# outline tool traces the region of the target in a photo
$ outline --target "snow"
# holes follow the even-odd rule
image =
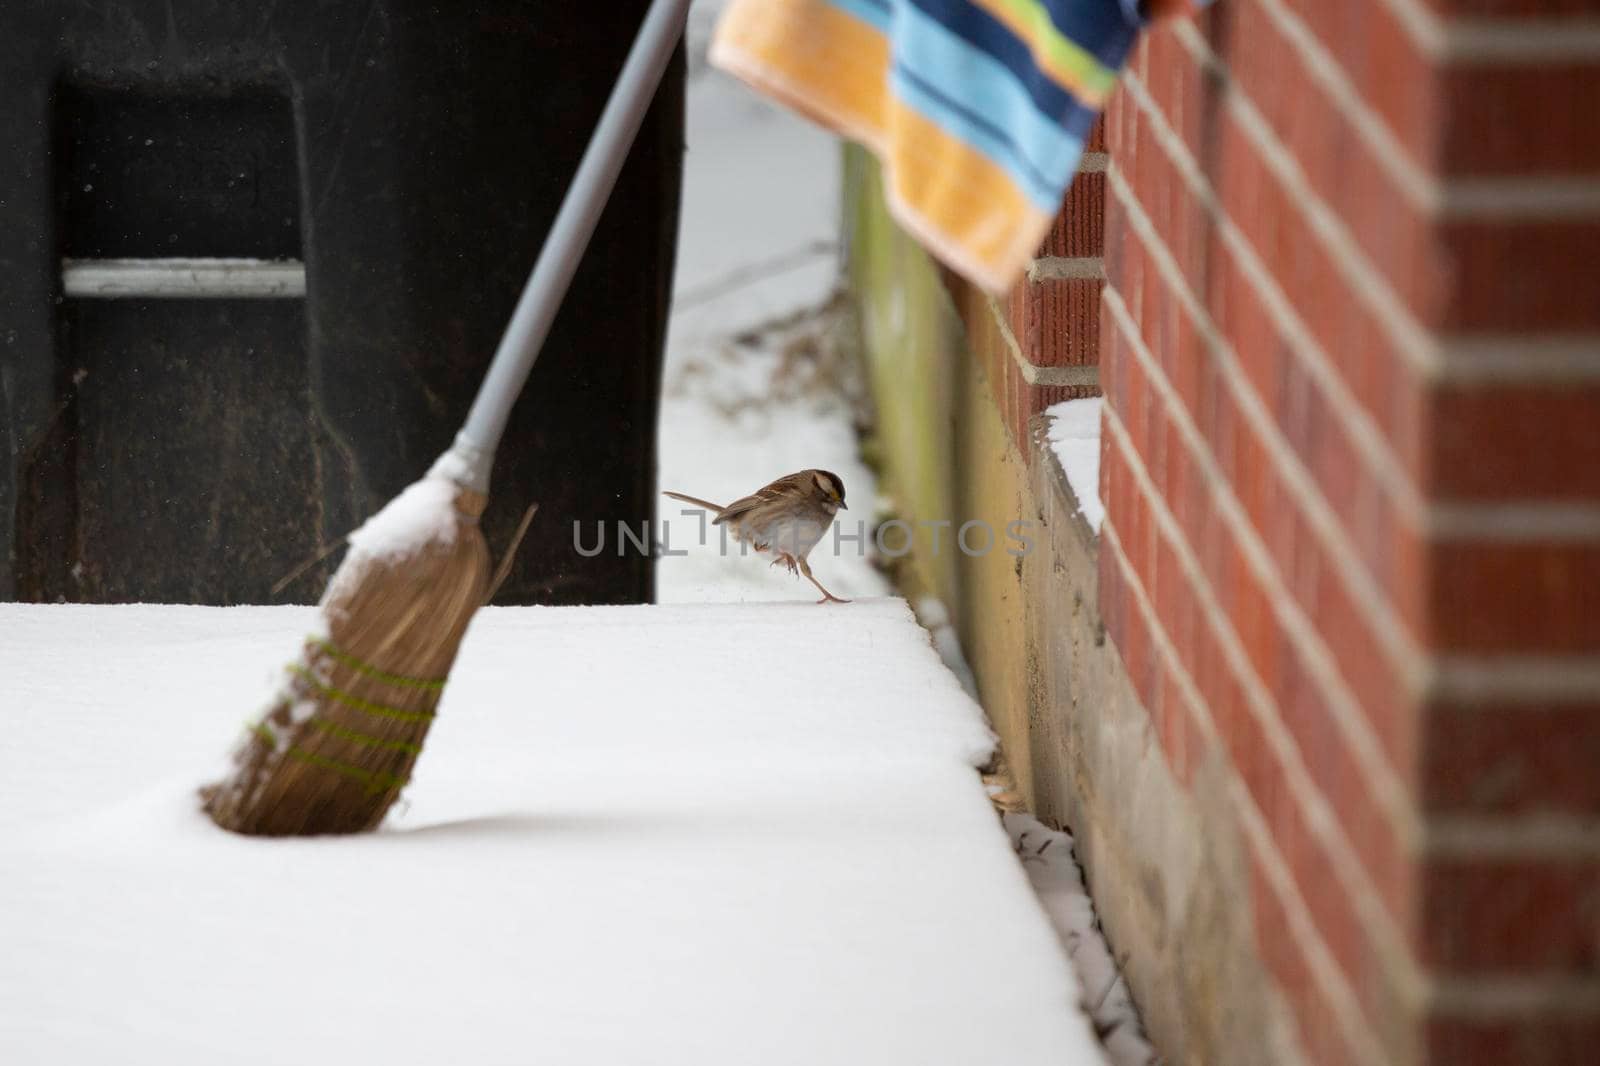
[[[454,540],[457,520],[453,502],[460,490],[454,482],[443,477],[427,476],[411,484],[348,537],[351,546],[369,558],[401,559],[430,543],[449,543]]]
[[[1100,436],[1102,398],[1097,397],[1068,400],[1048,407],[1045,412],[1049,420],[1048,438],[1066,476],[1083,514],[1093,531],[1098,535],[1104,516],[1104,508],[1099,496]]]
[[[0,1062],[279,1063],[287,1061],[685,1063],[1099,1063],[1106,1060],[1079,1003],[1107,998],[1093,968],[1086,997],[1039,901],[1058,911],[1027,842],[1012,847],[976,772],[993,748],[952,626],[936,599],[918,603],[933,636],[916,625],[859,542],[825,540],[810,557],[820,581],[855,604],[819,609],[811,586],[699,536],[699,518],[661,500],[673,552],[657,568],[662,601],[747,601],[639,608],[485,608],[474,623],[412,785],[382,832],[355,838],[263,841],[222,834],[198,813],[193,788],[220,775],[253,707],[320,619],[312,608],[0,606],[0,665],[8,734],[0,749]],[[724,502],[806,466],[838,472],[852,502],[842,532],[870,537],[877,485],[856,451],[857,387],[827,339],[837,275],[837,142],[755,97],[703,62],[715,2],[691,10],[687,181],[659,449],[661,486]],[[401,551],[441,533],[450,498],[426,478],[355,535],[363,554]],[[1063,939],[1079,963],[1094,955]]]
[[[493,464],[493,455],[480,447],[464,431],[457,434],[450,448],[441,454],[427,473],[427,478],[448,480],[458,486],[470,488],[482,493],[488,490],[488,472]]]
[[[944,664],[960,682],[964,690],[977,701],[979,695],[977,683],[960,643],[960,639],[944,602],[936,596],[924,595],[917,600],[913,608],[918,622],[928,631],[935,649]]]
[[[1150,1066],[1160,1060],[1143,1033],[1138,1014],[1120,970],[1101,931],[1073,849],[1075,845],[1070,834],[1050,829],[1031,815],[1015,812],[1004,815],[1005,825],[1039,899],[1048,914],[1084,988],[1084,1004],[1104,1038],[1108,1061],[1115,1066]]]
[[[837,283],[838,144],[831,136],[756,97],[705,62],[706,40],[720,3],[699,3],[691,11],[689,33],[688,153],[676,280],[676,300],[668,350],[659,444],[659,486],[725,504],[782,474],[809,467],[830,468],[844,479],[853,508],[843,515],[842,533],[862,540],[826,540],[811,557],[821,580],[841,596],[884,595],[889,584],[871,564],[869,510],[878,493],[873,475],[857,456],[855,382],[828,343],[826,305]],[[1105,1050],[1079,1035],[1038,1058],[1009,1058],[997,1047],[975,1061],[1115,1062],[1117,1066],[1141,1066],[1152,1058],[1120,982],[1120,994],[1106,995],[1109,950],[1098,930],[1065,834],[1048,857],[1029,853],[1049,830],[1028,818],[1034,829],[1017,848],[1052,919],[1071,920],[1056,928],[1074,961],[1090,965],[1096,1021],[1108,1036]],[[695,508],[664,499],[659,507],[673,554],[658,560],[657,597],[662,602],[728,601],[809,598],[809,588],[753,558],[722,548]],[[974,698],[978,690],[945,606],[932,596],[916,603],[917,616],[949,670]],[[1073,457],[1074,490],[1098,524],[1098,406],[1083,415],[1090,423],[1086,466]],[[1061,909],[1069,871],[1076,886],[1075,906]],[[963,1052],[953,1046],[925,1061],[959,1059]],[[923,1061],[890,1055],[883,1062]]]
[[[193,788],[219,770],[258,689],[299,643],[313,609],[0,605],[0,669],[10,698],[0,764],[0,1062],[279,1063],[291,1061],[685,1063],[1097,1063],[1077,984],[972,768],[991,748],[983,719],[899,600],[874,600],[831,611],[804,604],[485,609],[474,623],[411,787],[384,832],[354,838],[263,841],[223,834],[197,813]]]
[[[827,335],[835,320],[828,304],[838,282],[837,260],[839,145],[835,137],[767,102],[705,62],[706,44],[719,4],[696,4],[689,27],[688,133],[681,226],[659,436],[658,486],[725,504],[778,478],[810,467],[831,470],[843,479],[850,507],[809,557],[818,580],[837,595],[855,599],[886,595],[890,585],[871,563],[876,480],[858,455],[849,373]],[[657,599],[662,602],[813,601],[814,587],[720,536],[694,507],[662,498],[658,510],[672,554],[657,560]]]
[[[699,4],[690,34],[690,76],[686,102],[687,134],[680,237],[675,276],[674,342],[720,337],[822,302],[836,285],[839,206],[839,141],[827,132],[770,103],[704,61],[710,20],[717,5]]]

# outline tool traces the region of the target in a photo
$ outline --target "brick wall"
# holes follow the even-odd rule
[[[1288,1001],[1306,1054],[1318,1063],[1572,1063],[1596,1061],[1600,1038],[1600,271],[1600,3],[1587,0],[1222,0],[1206,18],[1149,34],[1104,120],[1109,166],[1081,177],[1034,278],[990,313],[1016,358],[1000,369],[1011,426],[1090,378],[1096,352],[1105,397],[1100,611],[1174,774],[1185,782],[1208,760],[1227,768],[1232,826],[1247,844],[1250,906],[1259,956]],[[1094,273],[1104,199],[1104,291]],[[983,298],[962,296],[969,331]]]
[[[965,327],[969,347],[980,360],[1020,458],[1027,462],[1029,421],[1047,407],[1062,400],[1099,395],[1100,297],[1105,281],[1103,256],[1107,162],[1102,124],[1097,124],[1086,144],[1079,171],[1057,217],[1026,278],[1001,299],[988,295],[947,272],[945,280]]]

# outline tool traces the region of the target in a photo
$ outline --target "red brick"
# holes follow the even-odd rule
[[[1364,609],[1358,606],[1313,529],[1296,494],[1288,488],[1264,444],[1245,423],[1229,390],[1219,384],[1209,352],[1192,375],[1177,387],[1179,398],[1206,440],[1226,481],[1233,487],[1289,587],[1308,615],[1323,619],[1319,629],[1397,766],[1406,766],[1413,737],[1410,718],[1395,706],[1400,683],[1394,671],[1392,651],[1377,639]],[[1422,549],[1416,533],[1397,520],[1382,498],[1373,496],[1375,478],[1369,475],[1354,482],[1350,494],[1340,497],[1334,511],[1352,532],[1362,533],[1368,567],[1420,633],[1423,614]],[[1167,287],[1147,273],[1147,306],[1158,306]],[[1318,463],[1318,473],[1337,486],[1338,453],[1333,463]],[[1140,256],[1141,240],[1129,235],[1124,259],[1131,262]],[[1132,419],[1147,417],[1140,406],[1125,408],[1115,401],[1112,407]],[[1343,459],[1346,469],[1360,469],[1353,459]],[[1321,438],[1324,447],[1336,435],[1330,432]],[[1132,365],[1117,371],[1133,375]]]
[[[1099,388],[1091,386],[1075,386],[1033,385],[1028,387],[1025,399],[1026,409],[1024,413],[1024,430],[1027,425],[1027,420],[1056,404],[1068,400],[1094,397],[1099,395]]]
[[[1150,691],[1149,681],[1150,651],[1148,629],[1134,612],[1130,623],[1124,627],[1122,639],[1117,648],[1128,676],[1142,704],[1147,704]]]
[[[1433,858],[1422,872],[1423,926],[1417,949],[1425,963],[1438,971],[1462,974],[1556,973],[1587,977],[1600,968],[1600,861],[1589,859],[1512,860]]]
[[[1425,5],[1441,15],[1457,17],[1500,18],[1534,17],[1556,19],[1575,16],[1600,14],[1600,0],[1420,0]]]
[[[1499,174],[1600,174],[1600,138],[1594,137],[1594,112],[1575,102],[1600,100],[1600,61],[1591,57],[1588,61],[1560,63],[1531,59],[1527,66],[1451,67],[1440,78],[1441,111],[1444,128],[1439,167],[1444,173]]]
[[[1007,300],[1008,318],[1024,357],[1035,366],[1093,366],[1098,362],[1098,327],[1100,292],[1103,282],[1097,279],[1058,279],[1033,282],[1024,280],[1012,289]]]
[[[1129,265],[1125,262],[1124,251],[1127,238],[1126,226],[1107,226],[1104,235],[1103,269],[1106,279],[1114,279],[1114,283],[1121,291],[1125,301],[1137,296],[1137,280],[1129,274]]]
[[[1432,811],[1510,814],[1556,811],[1592,817],[1600,814],[1600,703],[1540,706],[1431,707],[1426,714],[1420,772],[1423,803]]]
[[[1300,164],[1315,192],[1342,218],[1364,250],[1410,305],[1422,315],[1448,293],[1448,278],[1430,269],[1432,219],[1404,195],[1367,145],[1300,61],[1294,45],[1282,35],[1258,0],[1242,0],[1219,9],[1217,17],[1226,21],[1228,38],[1251,40],[1252,47],[1231,50],[1229,73],[1236,90],[1248,98],[1270,126],[1279,141]],[[1173,62],[1196,63],[1187,50],[1180,49]]]
[[[1105,172],[1078,173],[1073,181],[1049,233],[1035,254],[1040,257],[1050,256],[1074,258],[1099,256],[1103,250],[1104,230]]]
[[[1226,212],[1259,258],[1272,273],[1276,285],[1358,401],[1404,454],[1410,409],[1396,398],[1401,378],[1413,372],[1386,329],[1342,271],[1325,245],[1234,122],[1228,121],[1221,126],[1216,191]],[[1233,253],[1218,244],[1213,246],[1213,262],[1234,259]]]
[[[1569,332],[1600,329],[1600,300],[1591,288],[1575,280],[1589,275],[1600,240],[1600,220],[1568,220],[1510,223],[1478,220],[1450,222],[1439,230],[1439,249],[1430,273],[1451,281],[1446,300],[1424,320],[1446,332],[1487,331]],[[1590,99],[1600,100],[1600,81],[1597,77]],[[1588,115],[1591,140],[1600,141],[1593,133],[1594,115]],[[1428,270],[1429,264],[1423,261],[1416,270]]]
[[[1120,367],[1133,355],[1125,351],[1121,336],[1109,309],[1103,305],[1100,329],[1102,361],[1097,371],[1100,387],[1110,406],[1119,410],[1127,410],[1125,393],[1118,393],[1118,380]]]
[[[1247,705],[1243,682],[1227,664],[1213,620],[1198,624],[1193,640],[1176,646],[1182,667],[1192,676],[1226,746],[1231,763],[1265,817],[1319,930],[1373,1017],[1382,1016],[1392,995],[1383,962],[1370,938],[1375,932],[1363,921],[1341,883],[1327,873],[1340,858],[1307,827],[1304,808],[1289,786],[1286,770],[1269,743],[1261,723]],[[1148,567],[1135,563],[1134,575],[1156,603],[1160,621],[1164,628],[1174,599],[1191,595],[1170,543],[1162,536]],[[1150,642],[1132,615],[1121,623],[1125,641],[1117,646],[1143,700],[1152,687]],[[1390,842],[1382,851],[1367,851],[1368,842],[1358,840],[1351,845],[1364,857],[1375,880],[1400,878],[1391,899],[1397,919],[1409,914],[1404,881],[1407,867]],[[1349,777],[1346,790],[1328,797],[1347,826],[1370,810],[1373,802],[1369,788],[1357,777]],[[1114,440],[1106,459],[1115,482],[1127,477],[1131,495],[1122,499],[1122,512],[1134,511],[1140,495],[1125,468],[1127,460]],[[1313,778],[1330,760],[1331,751],[1308,752]],[[1377,818],[1365,824],[1378,826],[1391,842],[1388,824]],[[1161,592],[1168,585],[1176,585],[1167,596]],[[1333,737],[1333,750],[1343,746]]]
[[[1232,633],[1348,844],[1423,963],[1460,981],[1491,974],[1593,975],[1600,958],[1600,863],[1432,856],[1426,883],[1335,716],[1315,665],[1285,633],[1271,599],[1280,583],[1313,627],[1401,781],[1427,812],[1507,817],[1549,811],[1592,817],[1600,800],[1600,707],[1416,707],[1364,600],[1358,600],[1279,459],[1284,444],[1315,485],[1364,568],[1424,649],[1471,653],[1591,652],[1600,645],[1600,612],[1586,609],[1586,589],[1600,587],[1600,545],[1429,542],[1370,457],[1304,354],[1295,350],[1126,92],[1114,97],[1103,121],[1117,168],[1242,369],[1248,394],[1236,395],[1171,284],[1112,203],[1104,237],[1107,273],[1155,364],[1206,442],[1192,452],[1112,314],[1101,324],[1102,376],[1109,404],[1212,589],[1223,617],[1201,613],[1177,554],[1114,441],[1102,463],[1109,523],[1127,547],[1128,573],[1103,578],[1102,597],[1168,763],[1186,781],[1199,732],[1174,677],[1128,602],[1130,580],[1141,582],[1240,779],[1259,808],[1312,920],[1377,1030],[1404,1046],[1408,1012],[1332,864],[1345,852],[1315,834],[1221,641]],[[1600,497],[1600,433],[1593,432],[1597,387],[1463,382],[1426,376],[1395,348],[1393,337],[1226,107],[1215,84],[1170,32],[1153,32],[1129,63],[1214,187],[1224,209],[1425,500],[1591,501]],[[1442,334],[1586,331],[1600,327],[1600,305],[1576,287],[1600,227],[1497,218],[1439,220],[1416,208],[1263,16],[1260,0],[1238,0],[1200,23],[1323,202],[1344,220],[1367,261],[1422,326]],[[1380,0],[1333,5],[1287,0],[1333,50],[1359,91],[1419,162],[1447,173],[1600,173],[1600,148],[1576,128],[1573,108],[1542,115],[1538,99],[1600,97],[1589,67],[1500,62],[1435,69]],[[1548,1019],[1517,1025],[1433,1019],[1424,1033],[1432,1062],[1485,1061],[1468,1029],[1502,1061],[1560,1062],[1593,1050],[1596,1031]],[[1277,899],[1256,877],[1259,948],[1294,1006],[1312,1061],[1337,1061],[1350,1050],[1291,939]],[[1201,474],[1208,454],[1265,548],[1277,581],[1258,576],[1218,512],[1219,489]],[[1515,0],[1460,0],[1457,10],[1525,13]],[[1264,436],[1239,405],[1258,399],[1275,427]]]
[[[1180,530],[1195,551],[1221,606],[1307,764],[1313,780],[1340,812],[1355,849],[1364,856],[1397,917],[1405,914],[1405,858],[1393,827],[1377,802],[1367,775],[1333,721],[1327,695],[1308,664],[1283,632],[1272,607],[1272,595],[1243,560],[1232,536],[1216,518],[1210,496],[1219,486],[1206,486],[1206,500],[1187,504],[1189,519]],[[1407,770],[1416,740],[1416,715],[1404,705],[1398,679],[1384,664],[1385,653],[1342,590],[1318,583],[1309,587],[1307,600],[1321,609],[1319,630],[1337,661],[1343,650],[1342,671],[1397,770]],[[1125,359],[1117,369],[1119,388],[1126,398],[1152,397],[1144,419],[1156,427],[1140,436],[1150,439],[1167,433],[1166,419],[1135,362]],[[1294,513],[1294,506],[1268,498],[1262,502],[1278,515]],[[1167,462],[1192,465],[1186,446]],[[1214,692],[1201,688],[1209,706],[1218,711]],[[1185,663],[1198,672],[1204,663]]]
[[[1286,0],[1332,55],[1364,99],[1424,166],[1452,175],[1600,173],[1600,141],[1586,133],[1584,109],[1559,106],[1560,102],[1600,97],[1600,62],[1554,62],[1533,56],[1524,62],[1460,63],[1437,69],[1399,22],[1386,0],[1354,0],[1334,5],[1311,0]],[[1221,52],[1231,62],[1239,50],[1259,43],[1243,38],[1220,38]]]
[[[1336,1014],[1327,1002],[1293,933],[1291,925],[1259,858],[1252,854],[1250,866],[1251,871],[1250,898],[1253,903],[1256,943],[1263,962],[1286,999],[1294,1015],[1300,1038],[1311,1061],[1327,1066],[1357,1063]]]
[[[1311,0],[1285,0],[1334,56],[1360,94],[1418,160],[1426,164],[1436,157],[1440,139],[1438,94],[1432,66],[1383,0],[1349,0],[1340,4],[1326,4]],[[1249,42],[1233,42],[1214,34],[1211,45],[1231,63]]]
[[[1203,755],[1204,735],[1198,721],[1197,711],[1169,671],[1165,682],[1163,703],[1165,712],[1159,734],[1168,763],[1182,786],[1187,789],[1192,786],[1195,769]]]
[[[1100,619],[1106,637],[1114,647],[1119,647],[1123,641],[1127,616],[1131,606],[1120,564],[1103,531],[1109,526],[1114,534],[1120,538],[1120,534],[1107,518],[1107,524],[1102,526],[1102,537],[1097,576],[1097,601]],[[1100,490],[1103,499],[1109,499],[1111,490],[1109,485],[1110,463],[1102,463]]]
[[[1476,1017],[1435,1017],[1426,1023],[1426,1045],[1429,1062],[1446,1066],[1592,1066],[1596,1048],[1600,1046],[1600,1016],[1565,1017],[1558,1014],[1535,1015],[1512,1018]]]
[[[1220,83],[1191,59],[1185,45],[1167,28],[1159,28],[1146,34],[1142,50],[1148,61],[1138,74],[1139,79],[1161,104],[1168,123],[1181,138],[1191,154],[1197,158],[1204,158],[1207,130],[1214,117]]]
[[[1451,651],[1501,654],[1518,652],[1583,653],[1600,649],[1600,543],[1568,542],[1546,543],[1476,543],[1448,541],[1433,546],[1428,566],[1429,620],[1425,635],[1428,646]]]
[[[1414,532],[1401,525],[1393,502],[1380,495],[1377,477],[1364,473],[1353,441],[1315,388],[1296,377],[1304,373],[1265,317],[1255,295],[1229,258],[1219,255],[1211,276],[1219,296],[1210,302],[1227,315],[1219,323],[1288,440],[1332,499],[1342,501],[1336,511],[1373,573],[1420,635],[1442,648],[1489,646],[1498,638],[1480,635],[1498,628],[1530,648],[1551,648],[1550,640],[1564,640],[1569,648],[1592,648],[1599,632],[1584,595],[1600,562],[1589,546],[1523,548],[1465,545],[1442,548],[1447,581],[1436,578],[1430,600],[1423,600],[1416,562],[1423,550]],[[1565,393],[1552,387],[1508,389],[1510,413],[1496,410],[1493,396],[1467,396],[1459,389],[1448,395],[1454,409],[1467,404],[1512,438],[1501,445],[1486,438],[1476,441],[1479,450],[1505,455],[1488,463],[1502,474],[1501,491],[1515,493],[1524,485],[1553,484],[1560,470],[1579,470],[1568,493],[1581,495],[1600,465],[1584,461],[1600,449],[1600,435],[1592,432],[1591,388]],[[1546,467],[1526,480],[1506,463],[1529,465],[1517,438],[1528,435],[1574,444],[1573,450],[1548,449]],[[1412,405],[1424,403],[1417,392],[1389,387],[1370,390],[1391,392],[1391,420],[1411,427],[1430,425]],[[1525,605],[1517,611],[1489,610],[1507,588]],[[1460,452],[1451,468],[1471,469],[1472,442],[1452,444]],[[1145,284],[1149,306],[1166,307],[1158,282]],[[1484,565],[1475,573],[1453,563],[1456,555]],[[1543,401],[1555,415],[1546,422],[1538,403]],[[1441,429],[1453,443],[1457,429]],[[1528,623],[1541,617],[1546,620],[1533,628]],[[1125,248],[1120,262],[1133,258]],[[1410,375],[1398,379],[1414,385]]]
[[[1302,168],[1317,195],[1343,220],[1368,258],[1422,323],[1444,329],[1589,329],[1600,321],[1600,302],[1567,280],[1581,273],[1600,234],[1600,223],[1481,218],[1436,224],[1434,218],[1407,196],[1297,58],[1293,47],[1256,0],[1221,6],[1216,17],[1227,21],[1229,39],[1253,42],[1231,54],[1230,75],[1237,89],[1250,99]],[[1199,67],[1188,51],[1175,44],[1169,63]],[[1179,103],[1171,97],[1156,95],[1165,111]],[[1505,270],[1513,259],[1519,269]]]
[[[1386,333],[1347,284],[1298,211],[1289,206],[1251,148],[1230,122],[1217,155],[1218,170],[1212,182],[1235,202],[1240,218],[1233,219],[1257,253],[1276,273],[1276,281],[1353,395],[1382,429],[1409,470],[1420,467],[1420,394],[1414,373],[1390,342]],[[1205,248],[1205,256],[1183,271],[1193,291],[1204,294],[1220,323],[1234,322],[1255,331],[1238,344],[1241,354],[1273,355],[1265,337],[1282,346],[1268,320],[1261,296],[1246,279],[1234,255],[1211,235],[1190,241]],[[1179,193],[1190,200],[1190,208],[1180,213],[1169,207],[1166,214],[1202,220],[1182,225],[1213,228],[1166,154],[1153,147],[1144,153],[1130,184],[1170,250],[1177,235],[1162,228],[1156,205]],[[1108,227],[1108,246],[1116,246],[1118,254],[1107,277],[1123,292],[1130,281],[1140,281],[1155,268],[1140,265],[1140,278],[1129,277],[1129,253],[1118,244],[1128,239],[1114,222]],[[1108,210],[1114,219],[1119,212],[1113,201]],[[1290,352],[1277,357],[1280,365]]]
[[[1444,383],[1428,398],[1430,434],[1422,484],[1442,497],[1459,499],[1600,500],[1600,432],[1596,432],[1596,412],[1600,412],[1600,386],[1592,383],[1487,387]]]
[[[1214,224],[1206,210],[1180,178],[1175,182],[1167,180],[1167,174],[1178,175],[1163,145],[1155,138],[1155,126],[1140,113],[1131,123],[1142,165],[1124,172],[1124,177],[1135,190],[1172,256],[1193,286],[1201,287],[1210,245],[1214,239]],[[1159,157],[1163,164],[1157,169],[1150,166]]]
[[[1426,574],[1421,561],[1430,551],[1417,532],[1405,524],[1343,424],[1269,320],[1255,293],[1224,256],[1211,274],[1220,330],[1229,341],[1254,389],[1271,412],[1284,439],[1322,489],[1371,574],[1425,646],[1449,650],[1583,651],[1600,647],[1600,613],[1593,610],[1589,590],[1600,586],[1600,546],[1589,544],[1506,544],[1449,542],[1435,547]],[[1551,457],[1533,483],[1553,482],[1556,472],[1576,468],[1579,485],[1600,478],[1585,458],[1600,455],[1600,434],[1593,432],[1593,409],[1584,409],[1590,390],[1579,390],[1572,396],[1550,388],[1511,391],[1516,419],[1497,409],[1492,396],[1467,395],[1473,409],[1513,439],[1459,444],[1459,465],[1470,467],[1473,450],[1506,457],[1489,463],[1502,475],[1501,492],[1513,492],[1526,483],[1514,467],[1532,453]],[[1221,465],[1287,576],[1306,576],[1316,572],[1296,564],[1316,535],[1296,528],[1292,498],[1284,489],[1268,506],[1263,473],[1272,461],[1257,438],[1242,435],[1229,398],[1207,405],[1193,395],[1184,395],[1186,406],[1213,444]],[[1164,283],[1147,270],[1145,335],[1171,336],[1167,313],[1177,305]],[[1574,442],[1574,450],[1530,452],[1515,439],[1524,435]],[[1141,242],[1133,237],[1118,261],[1124,268],[1143,253]],[[1532,397],[1541,397],[1557,416],[1546,423]],[[1315,602],[1315,596],[1297,584],[1301,602]],[[1459,390],[1449,396],[1455,408],[1463,405]]]

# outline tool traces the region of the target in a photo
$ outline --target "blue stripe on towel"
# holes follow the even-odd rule
[[[886,34],[888,33],[892,17],[892,0],[824,0],[830,5]]]
[[[1128,22],[1118,0],[1031,0],[1044,10],[1055,30],[1112,71],[1119,70],[1137,39],[1140,24]],[[1010,37],[1011,32],[985,10],[969,0],[892,0],[895,6],[912,3],[934,18],[979,44],[980,38],[966,34],[962,27],[970,18],[993,22]]]
[[[891,86],[900,99],[956,138],[992,160],[1009,174],[1026,197],[1042,210],[1053,211],[1057,209],[1064,189],[1033,168],[1008,132],[956,101],[903,67],[896,67],[891,76]]]
[[[1028,92],[1040,112],[1053,119],[1065,113],[1075,101],[1069,91],[1036,67],[1028,44],[1013,35],[1009,29],[982,9],[970,4],[952,2],[948,0],[907,0],[926,16],[1008,68]]]
[[[1136,40],[1143,20],[1132,21],[1125,15],[1123,0],[1037,0],[1049,15],[1052,23],[1061,34],[1077,43],[1111,70],[1119,70]]]
[[[1042,114],[1015,73],[998,60],[947,29],[908,3],[897,7],[894,30],[895,60],[892,82],[900,98],[1010,171],[1034,200],[1047,210],[1055,209],[1081,155],[1082,140]],[[959,97],[944,87],[959,86]]]

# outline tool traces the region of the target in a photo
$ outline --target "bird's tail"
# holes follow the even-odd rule
[[[724,507],[703,499],[672,491],[663,491],[663,495],[667,496],[680,501],[704,508],[716,514],[720,514],[724,509]]]

